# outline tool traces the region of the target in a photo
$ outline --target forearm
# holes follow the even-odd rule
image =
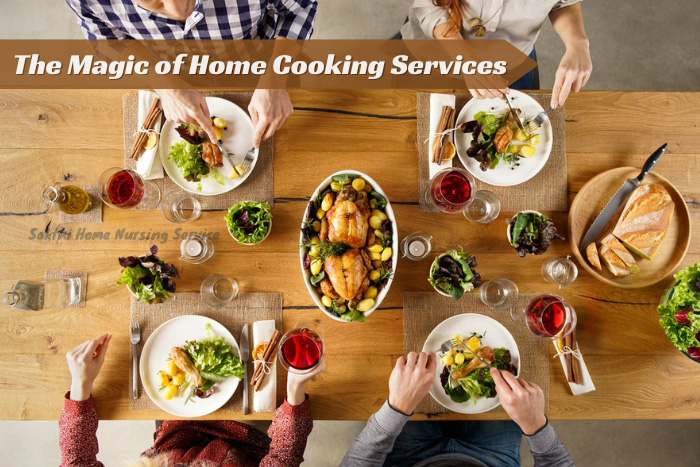
[[[564,445],[559,439],[551,425],[547,423],[544,428],[535,434],[530,436],[525,436],[534,459],[536,467],[574,467],[575,463],[566,449]]]
[[[574,47],[589,47],[589,42],[585,31],[582,11],[580,2],[575,4],[552,11],[549,15],[549,17],[553,27],[564,43],[567,49]]]
[[[269,454],[261,461],[260,466],[269,467],[296,467],[302,463],[307,440],[313,426],[308,400],[305,395],[301,395],[304,399],[300,404],[294,404],[288,399],[277,411],[268,432],[271,441]],[[293,402],[298,402],[295,398]]]
[[[354,441],[341,463],[341,467],[360,467],[381,466],[388,454],[392,451],[394,443],[402,430],[409,417],[392,409],[387,401],[378,412],[372,415],[364,429]]]
[[[88,393],[87,398],[83,400],[73,400],[74,395],[71,389],[70,399],[66,398],[63,410],[59,420],[59,444],[61,452],[61,466],[80,467],[103,467],[103,464],[95,459],[99,449],[96,434],[98,423],[98,419],[94,404]]]

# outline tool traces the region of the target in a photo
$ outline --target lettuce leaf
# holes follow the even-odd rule
[[[266,236],[270,229],[272,217],[269,204],[249,201],[244,201],[236,204],[229,208],[227,215],[225,217],[229,231],[235,239],[241,243],[248,244],[256,244],[261,242]]]
[[[224,337],[211,335],[200,341],[195,341],[187,342],[184,349],[200,373],[203,378],[209,382],[214,382],[222,381],[228,377],[234,376],[242,380],[243,376],[243,366],[239,358],[233,354],[231,346],[225,342]]]
[[[698,338],[700,334],[700,263],[696,263],[678,272],[675,276],[676,282],[669,295],[663,298],[658,308],[660,319],[660,324],[664,330],[670,342],[674,344],[680,351],[686,351],[691,347],[696,347],[700,346]],[[678,323],[675,318],[677,312],[688,308],[693,309],[688,315],[689,325]]]

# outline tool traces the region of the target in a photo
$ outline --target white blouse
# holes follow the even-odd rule
[[[582,0],[461,0],[463,21],[462,36],[466,39],[501,39],[507,41],[527,55],[531,53],[533,49],[541,28],[551,11],[577,3]],[[401,29],[403,39],[434,39],[433,31],[435,27],[448,21],[448,16],[446,10],[433,4],[433,0],[415,0],[409,12],[409,20]],[[468,30],[467,21],[475,17],[480,17],[486,30],[485,36],[479,38],[475,34],[475,29]]]

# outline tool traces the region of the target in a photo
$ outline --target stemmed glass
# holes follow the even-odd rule
[[[105,171],[100,175],[98,183],[100,187],[100,196],[104,203],[115,208],[128,209],[141,205],[146,209],[152,209],[156,207],[160,201],[160,189],[152,182],[144,180],[138,173],[130,169],[118,167],[113,167]]]
[[[312,327],[311,323],[302,322],[295,325],[293,329],[286,333],[281,339],[278,353],[282,364],[288,371],[301,374],[305,374],[314,370],[322,361],[324,352],[323,333],[321,329],[317,327]]]

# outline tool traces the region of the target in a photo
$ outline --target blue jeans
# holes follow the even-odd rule
[[[410,467],[421,461],[439,454],[450,453],[459,453],[468,455],[490,466],[520,466],[520,448],[522,433],[518,425],[511,421],[458,421],[436,422],[417,421],[407,423],[398,437],[391,453],[386,457],[384,467]]]
[[[535,90],[539,89],[539,72],[538,67],[536,67],[524,75],[509,86],[510,89],[523,90]],[[532,60],[537,61],[537,56],[534,47],[529,56]]]

